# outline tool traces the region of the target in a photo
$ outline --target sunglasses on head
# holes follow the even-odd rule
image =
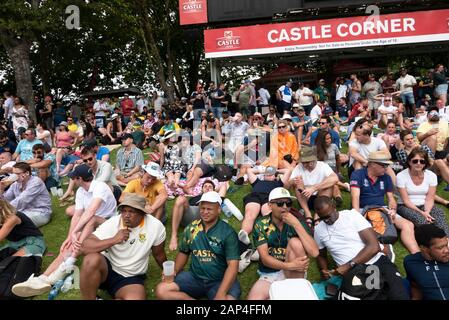
[[[89,157],[91,158],[83,159],[83,162],[85,163],[89,162],[93,160],[93,157]]]
[[[272,203],[279,207],[283,207],[285,204],[289,209],[292,205],[292,201],[290,200],[286,200],[288,201],[273,201]]]
[[[427,163],[426,162],[424,159],[413,159],[410,161],[414,164],[418,164],[419,163],[423,165]]]

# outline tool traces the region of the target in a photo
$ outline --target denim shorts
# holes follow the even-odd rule
[[[448,88],[448,84],[442,84],[438,85],[435,89],[435,95],[438,96],[445,94],[447,94]]]
[[[62,159],[61,164],[64,165],[71,164],[76,162],[76,161],[80,159],[80,158],[74,155],[67,155]]]
[[[38,256],[42,257],[46,249],[46,244],[45,246],[44,238],[41,236],[30,236],[15,242],[10,241],[4,246],[0,248],[0,250],[1,250],[8,247],[12,248],[17,251],[24,247],[25,251],[25,256]]]
[[[414,97],[413,92],[405,92],[407,93],[403,93],[400,95],[403,103],[404,105],[408,103],[413,105],[414,103],[415,105],[415,101]]]
[[[199,279],[193,276],[192,272],[188,271],[183,271],[175,277],[174,281],[179,287],[181,291],[196,299],[206,297],[210,300],[214,299],[219,288],[221,284],[221,281],[209,280],[205,280]],[[241,290],[240,285],[237,279],[233,284],[229,290],[227,294],[232,296],[236,299],[240,298]]]

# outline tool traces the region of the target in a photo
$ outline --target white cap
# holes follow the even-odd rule
[[[280,187],[279,187],[272,190],[269,195],[269,202],[271,202],[272,200],[283,199],[283,198],[298,199],[295,197],[290,195],[289,191],[287,189]]]
[[[292,118],[290,114],[284,114],[282,118],[282,120],[292,120]]]
[[[213,191],[211,191],[203,194],[201,198],[197,203],[203,202],[218,203],[221,205],[222,204],[222,200],[220,196],[217,192]]]
[[[142,165],[142,169],[150,175],[157,178],[162,178],[163,176],[162,171],[161,173],[159,164],[153,162],[149,162],[148,164],[144,165]]]

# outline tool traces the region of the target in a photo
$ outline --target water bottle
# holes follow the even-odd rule
[[[48,300],[54,300],[58,294],[60,290],[64,283],[64,281],[62,280],[58,280],[53,286],[51,291],[50,292],[48,296]]]
[[[74,282],[74,279],[72,275],[69,275],[64,281],[64,282],[61,288],[61,292],[65,293],[65,292],[69,291],[72,287]]]
[[[232,213],[224,202],[221,204],[221,208],[223,212],[226,216],[228,218],[230,218],[232,215]]]

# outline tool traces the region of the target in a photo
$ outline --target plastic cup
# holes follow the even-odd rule
[[[57,194],[57,187],[51,187],[50,189],[51,193],[53,196],[57,196],[58,192]]]
[[[58,197],[62,197],[64,194],[64,193],[63,189],[59,188],[61,189],[57,189],[57,193]]]
[[[175,265],[174,261],[165,261],[163,264],[163,273],[165,282],[173,282],[174,280],[174,273],[175,273],[174,269]]]

